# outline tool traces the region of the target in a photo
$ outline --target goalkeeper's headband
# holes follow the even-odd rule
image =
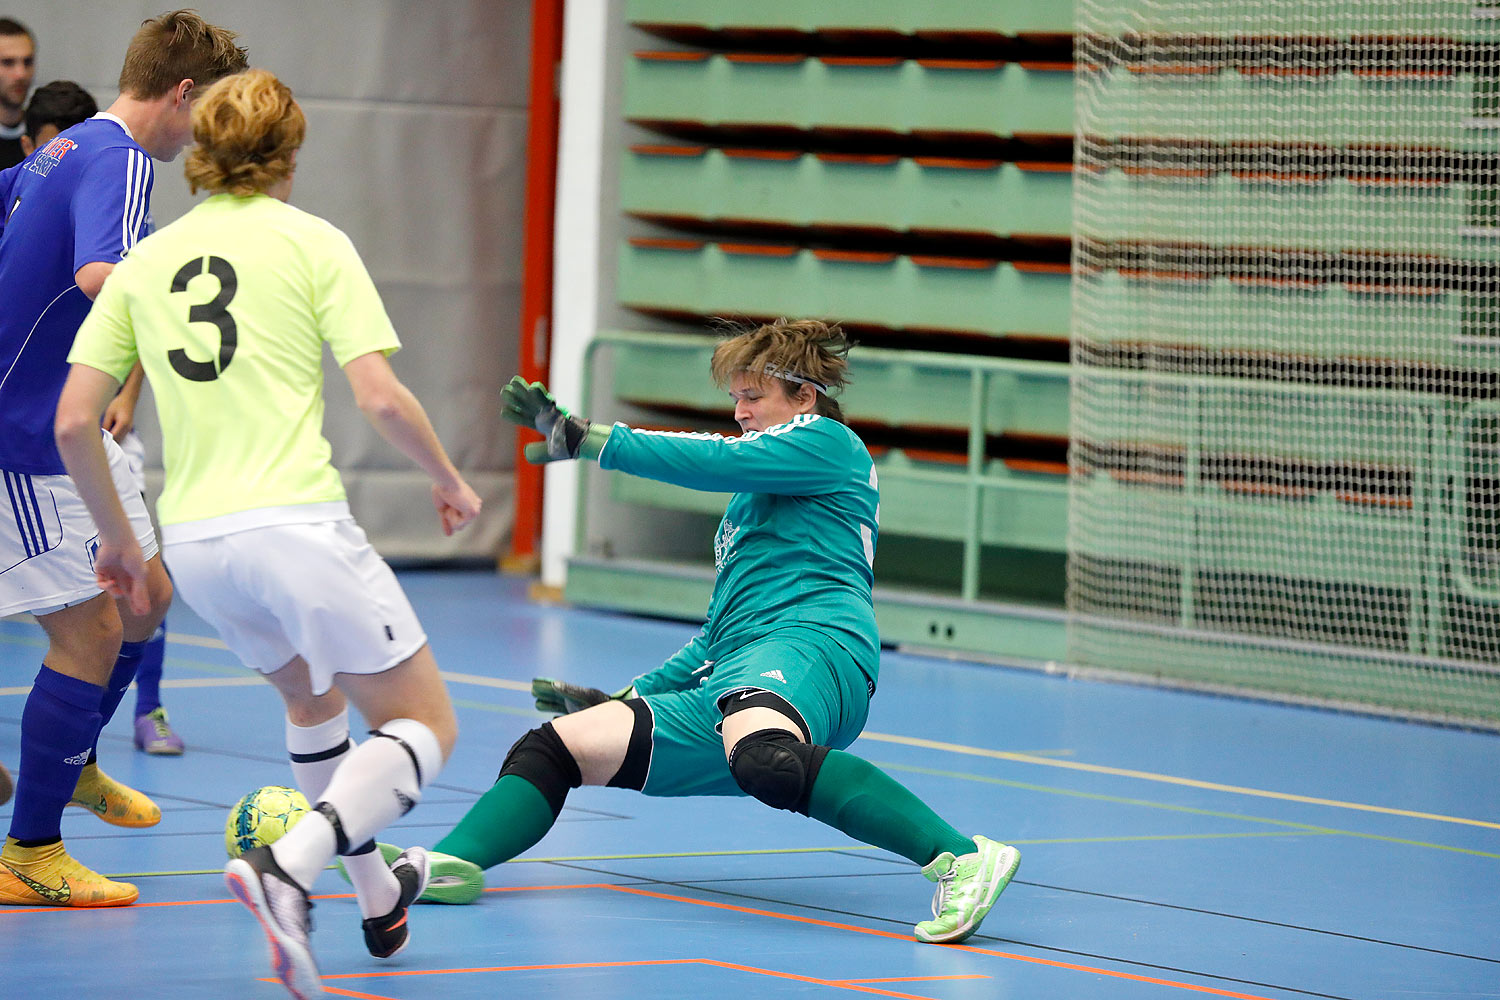
[[[768,363],[761,368],[761,373],[773,377],[799,384],[809,385],[822,394],[827,395],[827,386],[807,377]]]

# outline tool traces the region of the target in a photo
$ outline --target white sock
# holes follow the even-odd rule
[[[373,848],[362,854],[342,855],[342,862],[356,893],[357,900],[363,919],[386,915],[393,910],[400,897],[400,885],[378,848]]]
[[[285,738],[293,774],[299,788],[311,803],[318,801],[336,769],[353,746],[350,740],[348,712],[346,708],[336,716],[324,722],[305,727],[296,725],[287,717],[285,729]]]
[[[310,802],[319,802],[334,773],[355,746],[349,736],[348,709],[331,719],[309,727],[298,726],[288,719],[286,725],[286,742],[296,783]],[[392,910],[399,898],[400,886],[378,850],[372,849],[362,854],[344,856],[343,863],[354,889],[362,917],[383,916]]]
[[[396,719],[384,725],[372,737],[342,757],[317,805],[332,808],[350,845],[361,845],[408,811],[420,799],[422,787],[434,779],[444,763],[437,738],[427,726],[413,719]],[[336,850],[336,835],[327,817],[315,809],[271,848],[279,865],[306,889],[320,870],[329,863]],[[388,904],[379,914],[390,912]]]

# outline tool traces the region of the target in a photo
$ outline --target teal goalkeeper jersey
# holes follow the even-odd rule
[[[871,458],[861,440],[841,422],[806,413],[776,427],[731,438],[708,434],[644,431],[616,423],[598,459],[601,467],[704,491],[733,493],[715,537],[716,578],[703,632],[673,660],[689,670],[779,628],[798,624],[824,631],[846,648],[873,682],[877,680],[879,645],[871,594],[879,509],[878,481]]]

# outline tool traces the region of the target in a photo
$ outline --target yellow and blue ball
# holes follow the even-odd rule
[[[230,809],[225,828],[225,843],[229,858],[237,858],[247,851],[260,846],[269,846],[291,829],[311,808],[305,797],[296,788],[274,785],[260,788],[246,794]]]

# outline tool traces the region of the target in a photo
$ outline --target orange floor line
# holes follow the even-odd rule
[[[544,964],[438,969],[417,969],[346,973],[322,975],[323,980],[401,977],[477,973],[524,971],[553,971],[558,970],[646,966],[695,963],[698,959],[663,959],[659,960],[643,960]]]
[[[390,971],[331,974],[320,977],[325,983],[331,980],[505,972],[640,967],[647,966],[702,965],[842,989],[901,1000],[935,1000],[935,998],[880,989],[845,980],[832,980],[738,964],[712,959],[695,958],[572,963],[443,969],[439,970],[394,970]],[[326,987],[327,992],[336,992],[363,1000],[393,1000],[388,997],[342,990],[337,987]],[[989,978],[964,976],[931,978]]]
[[[984,955],[1005,958],[1028,963],[1205,993],[1240,1000],[1271,1000],[1266,997],[1136,974],[1029,956],[960,944],[939,946]],[[914,940],[907,935],[790,914],[744,907],[732,904],[688,898],[627,886],[610,885],[606,887],[616,891],[703,906],[850,931],[866,935],[905,941]]]
[[[935,999],[859,985],[843,980],[829,980],[797,974],[782,972],[709,959],[697,960],[702,964],[734,970],[749,972],[772,977],[843,989],[904,1000],[933,1000]]]
[[[888,979],[835,979],[836,984],[871,984],[871,982],[931,982],[948,981],[948,979],[992,979],[996,976],[981,976],[980,973],[975,972],[960,976],[892,976]]]
[[[348,997],[354,1000],[395,1000],[395,998],[386,997],[381,995],[365,993],[338,987],[326,986],[323,991],[327,994]],[[259,981],[280,985],[280,980],[276,978],[263,978]]]

